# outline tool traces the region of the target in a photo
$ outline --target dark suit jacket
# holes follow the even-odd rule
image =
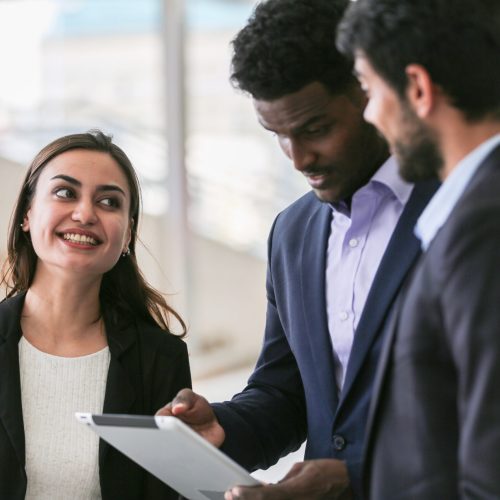
[[[370,419],[366,456],[366,486],[374,500],[410,500],[500,499],[500,147],[498,147],[478,170],[447,220],[423,255],[406,289],[383,350]]]
[[[359,494],[361,454],[373,378],[379,354],[381,326],[385,319],[404,278],[415,261],[419,248],[412,229],[418,216],[437,186],[435,182],[417,185],[400,218],[378,270],[357,328],[341,397],[337,395],[332,348],[327,323],[325,295],[325,274],[326,254],[331,222],[331,208],[318,200],[312,192],[299,199],[277,217],[269,238],[267,288],[268,305],[264,343],[256,368],[245,390],[226,403],[213,406],[226,434],[222,449],[248,469],[267,468],[281,457],[298,448],[307,436],[306,458],[336,457],[347,462],[354,490]]]
[[[106,328],[111,357],[106,388],[103,412],[110,413],[152,414],[175,396],[178,390],[191,385],[189,366],[186,346],[182,340],[165,332],[155,325],[141,321],[114,325],[105,317]],[[24,302],[24,293],[0,303],[0,499],[21,500],[25,497],[27,481],[25,469],[25,447],[19,371],[18,343],[21,335],[20,316]],[[103,500],[128,499],[133,500],[178,498],[176,493],[105,442],[99,441],[99,456],[100,482]]]

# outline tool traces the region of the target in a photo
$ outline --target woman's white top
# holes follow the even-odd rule
[[[22,406],[25,436],[27,486],[26,500],[90,500],[101,499],[98,460],[98,436],[75,419],[75,412],[102,413],[110,358],[108,346],[95,353],[79,357],[59,357],[42,352],[30,344],[25,338],[21,337],[19,344],[19,356]]]

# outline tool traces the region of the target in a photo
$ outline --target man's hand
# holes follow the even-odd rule
[[[287,499],[302,500],[349,500],[353,498],[346,466],[344,462],[334,459],[318,459],[296,463],[287,474],[279,483],[254,487],[246,487],[238,486],[233,488],[225,493],[225,500],[283,500]]]
[[[174,416],[178,418],[188,425],[205,439],[215,446],[220,448],[225,438],[224,430],[217,420],[216,416],[207,400],[189,389],[182,389],[171,402],[156,412],[157,416]]]

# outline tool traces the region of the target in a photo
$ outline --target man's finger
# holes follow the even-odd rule
[[[278,481],[278,484],[288,480],[296,476],[301,473],[306,463],[302,462],[296,462],[298,463],[294,463],[290,469],[282,479]]]
[[[288,498],[294,498],[287,495],[290,494],[280,485],[274,485],[270,484],[261,486],[249,487],[237,486],[225,493],[225,500],[284,500]]]
[[[200,396],[199,396],[190,389],[185,388],[179,391],[175,397],[172,401],[172,406],[174,407],[177,405],[183,405],[187,408],[191,408],[195,405],[196,401]]]
[[[168,404],[158,410],[155,415],[158,416],[172,416],[172,405],[170,401]]]
[[[196,394],[192,390],[188,389],[181,389],[174,398],[174,399],[164,406],[157,411],[156,415],[161,416],[177,416],[187,411],[194,406],[196,399]]]

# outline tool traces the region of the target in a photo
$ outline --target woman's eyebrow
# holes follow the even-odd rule
[[[75,178],[64,174],[60,174],[51,178],[51,180],[60,179],[64,180],[69,183],[78,187],[82,186],[81,182]],[[125,197],[126,195],[123,189],[116,185],[109,184],[101,185],[97,186],[97,191],[116,191],[122,193]]]
[[[116,185],[100,185],[98,186],[97,187],[97,191],[114,191],[122,193],[125,197],[126,195],[126,194],[124,190],[118,186]]]
[[[51,178],[50,180],[61,179],[66,181],[71,184],[81,187],[82,183],[76,179],[70,176],[62,174],[60,174]]]

